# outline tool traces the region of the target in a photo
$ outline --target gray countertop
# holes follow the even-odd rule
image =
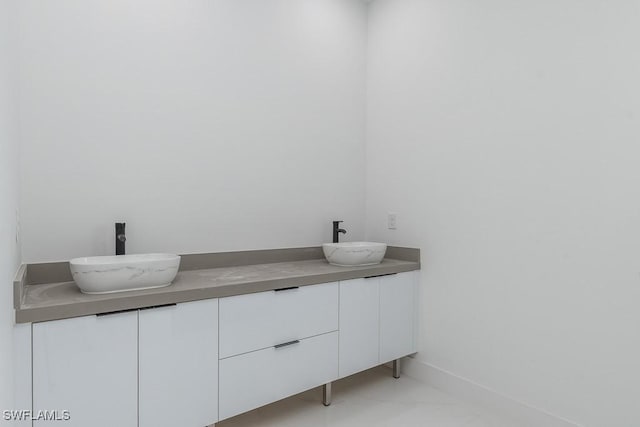
[[[17,298],[16,323],[38,322],[170,304],[213,298],[225,297],[258,292],[293,286],[301,286],[416,270],[420,268],[420,263],[413,255],[410,260],[394,259],[385,258],[379,265],[359,267],[341,267],[330,265],[325,259],[312,259],[187,270],[179,272],[172,285],[162,288],[97,295],[82,294],[73,281],[29,284],[25,282],[15,290],[21,293],[21,297]]]

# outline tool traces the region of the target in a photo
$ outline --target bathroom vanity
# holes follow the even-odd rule
[[[69,410],[68,426],[129,427],[203,427],[278,400],[416,352],[419,251],[392,247],[388,255],[407,259],[388,258],[376,266],[347,268],[330,266],[315,248],[302,256],[293,252],[257,265],[251,256],[225,267],[223,257],[212,254],[208,269],[202,259],[185,259],[174,284],[166,288],[106,295],[83,295],[68,282],[36,283],[44,280],[43,266],[30,267],[34,277],[29,282],[27,266],[15,290],[20,293],[17,314],[22,354],[27,351],[31,364],[23,363],[19,375],[31,377],[33,387],[22,394],[31,393],[33,413],[43,410]],[[52,277],[63,273],[49,266]],[[34,421],[34,426],[46,425],[44,421]]]

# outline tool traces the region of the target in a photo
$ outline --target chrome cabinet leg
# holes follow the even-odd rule
[[[393,377],[397,379],[400,378],[400,359],[395,359],[397,360],[393,360],[392,365],[393,373]]]
[[[323,406],[327,406],[331,405],[332,401],[332,383],[328,383],[323,386]]]

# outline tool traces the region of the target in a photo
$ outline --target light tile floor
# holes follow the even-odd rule
[[[321,402],[322,389],[318,388],[218,423],[215,427],[365,427],[521,427],[500,415],[457,399],[423,383],[406,376],[396,379],[392,378],[390,369],[386,367],[379,367],[338,381],[333,384],[333,404],[325,408]]]

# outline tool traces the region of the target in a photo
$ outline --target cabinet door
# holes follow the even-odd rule
[[[363,279],[340,281],[340,318],[339,341],[339,374],[341,378],[372,367],[379,364],[379,322],[380,278]]]
[[[380,363],[384,363],[416,352],[417,302],[417,276],[415,271],[380,277]]]
[[[137,411],[137,365],[138,311],[100,316],[90,316],[33,324],[33,403],[34,417],[38,417],[39,411],[69,411],[70,419],[64,422],[65,427],[136,427],[138,422]],[[51,420],[35,420],[34,426],[51,425]]]
[[[218,299],[211,299],[163,307],[141,310],[139,316],[139,405],[140,427],[202,427],[217,422],[218,416]]]

